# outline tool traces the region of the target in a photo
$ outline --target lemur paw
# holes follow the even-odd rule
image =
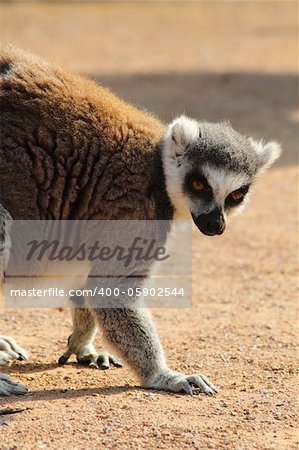
[[[0,373],[0,396],[18,395],[22,395],[28,392],[27,388],[23,385],[15,381],[10,377],[6,374],[2,373]]]
[[[82,351],[76,354],[78,364],[89,365],[87,366],[94,368],[99,368],[103,370],[107,370],[112,366],[119,368],[122,367],[122,362],[117,358],[109,353],[105,351],[98,353],[94,351],[90,352],[91,351]],[[65,364],[70,356],[67,351],[66,353],[62,355],[59,359],[59,364]]]
[[[105,370],[109,369],[111,365],[118,368],[122,367],[122,364],[120,360],[109,353],[105,351],[98,353],[94,355],[86,355],[81,357],[77,357],[77,359],[78,363],[86,365],[89,365],[89,367],[99,368],[103,370]]]
[[[26,360],[28,357],[27,352],[15,342],[15,340],[9,337],[1,336],[0,337],[0,366],[4,366],[9,364],[12,360]]]
[[[213,395],[218,392],[218,389],[210,382],[206,376],[202,375],[194,375],[188,376],[172,371],[168,369],[168,370],[163,371],[155,377],[145,382],[145,387],[151,388],[159,390],[163,390],[178,393],[186,393],[190,395],[195,395],[201,392],[208,395]]]

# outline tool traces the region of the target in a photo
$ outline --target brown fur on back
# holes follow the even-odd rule
[[[87,79],[69,74],[57,66],[21,51],[10,48],[2,51],[0,58],[1,143],[1,188],[0,201],[15,219],[138,219],[171,218],[172,211],[165,189],[159,146],[162,140],[164,125],[154,117],[122,101],[108,90]]]

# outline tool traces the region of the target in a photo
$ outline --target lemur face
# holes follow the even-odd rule
[[[175,120],[168,128],[164,142],[163,163],[166,179],[167,191],[175,210],[175,216],[179,218],[186,218],[191,215],[194,222],[201,232],[209,236],[222,234],[225,229],[227,217],[232,212],[240,211],[247,199],[252,185],[257,175],[271,165],[279,156],[281,152],[280,146],[274,142],[263,145],[234,131],[228,123],[218,123],[197,122],[183,116]]]
[[[244,174],[237,174],[223,168],[221,169],[206,164],[194,169],[188,170],[185,176],[183,187],[183,192],[189,205],[190,211],[193,219],[196,225],[204,234],[209,235],[222,234],[226,226],[226,218],[229,213],[239,210],[245,203],[249,189],[252,183],[252,178]]]

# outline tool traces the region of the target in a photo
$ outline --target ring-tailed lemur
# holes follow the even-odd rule
[[[18,50],[8,49],[3,51],[0,61],[1,111],[1,189],[0,202],[14,219],[94,219],[172,220],[177,217],[191,218],[202,233],[212,236],[223,233],[228,215],[242,207],[258,174],[272,164],[280,155],[280,146],[273,141],[265,145],[239,134],[227,123],[198,122],[182,115],[167,126],[150,115],[122,101],[106,89],[80,77],[70,75],[58,67]],[[119,366],[120,362],[109,354],[96,352],[92,343],[99,325],[106,338],[129,363],[141,379],[143,386],[156,389],[193,394],[195,387],[207,394],[214,394],[217,388],[203,375],[187,376],[169,369],[149,311],[143,308],[103,309],[77,309],[73,311],[73,332],[69,339],[67,350],[59,361],[65,363],[71,354],[75,354],[79,361],[86,360],[107,369],[110,363]],[[6,337],[0,340],[0,364],[6,364],[7,360],[26,357],[25,353]],[[11,382],[5,374],[0,377],[0,394],[23,393],[25,388]]]

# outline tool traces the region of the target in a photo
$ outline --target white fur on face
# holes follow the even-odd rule
[[[247,175],[244,173],[239,174],[234,172],[223,169],[219,169],[208,165],[204,165],[201,169],[213,191],[214,200],[210,205],[209,211],[218,206],[222,211],[226,220],[226,214],[233,215],[241,212],[244,208],[248,201],[250,197],[250,191],[246,194],[244,200],[238,205],[225,212],[224,206],[225,204],[225,200],[229,194],[238,189],[242,187],[252,183],[253,180]]]
[[[175,211],[174,218],[177,219],[186,219],[190,218],[190,209],[191,205],[188,196],[185,195],[183,191],[183,183],[186,173],[186,168],[184,164],[184,159],[188,146],[197,142],[199,134],[199,126],[197,122],[185,116],[181,116],[173,121],[168,127],[165,135],[163,153],[162,157],[166,183],[166,189]]]
[[[252,180],[244,173],[237,173],[223,169],[214,168],[208,165],[204,165],[201,169],[202,173],[206,178],[213,191],[214,198],[217,205],[222,206],[227,196],[232,192],[238,189],[251,183]]]

